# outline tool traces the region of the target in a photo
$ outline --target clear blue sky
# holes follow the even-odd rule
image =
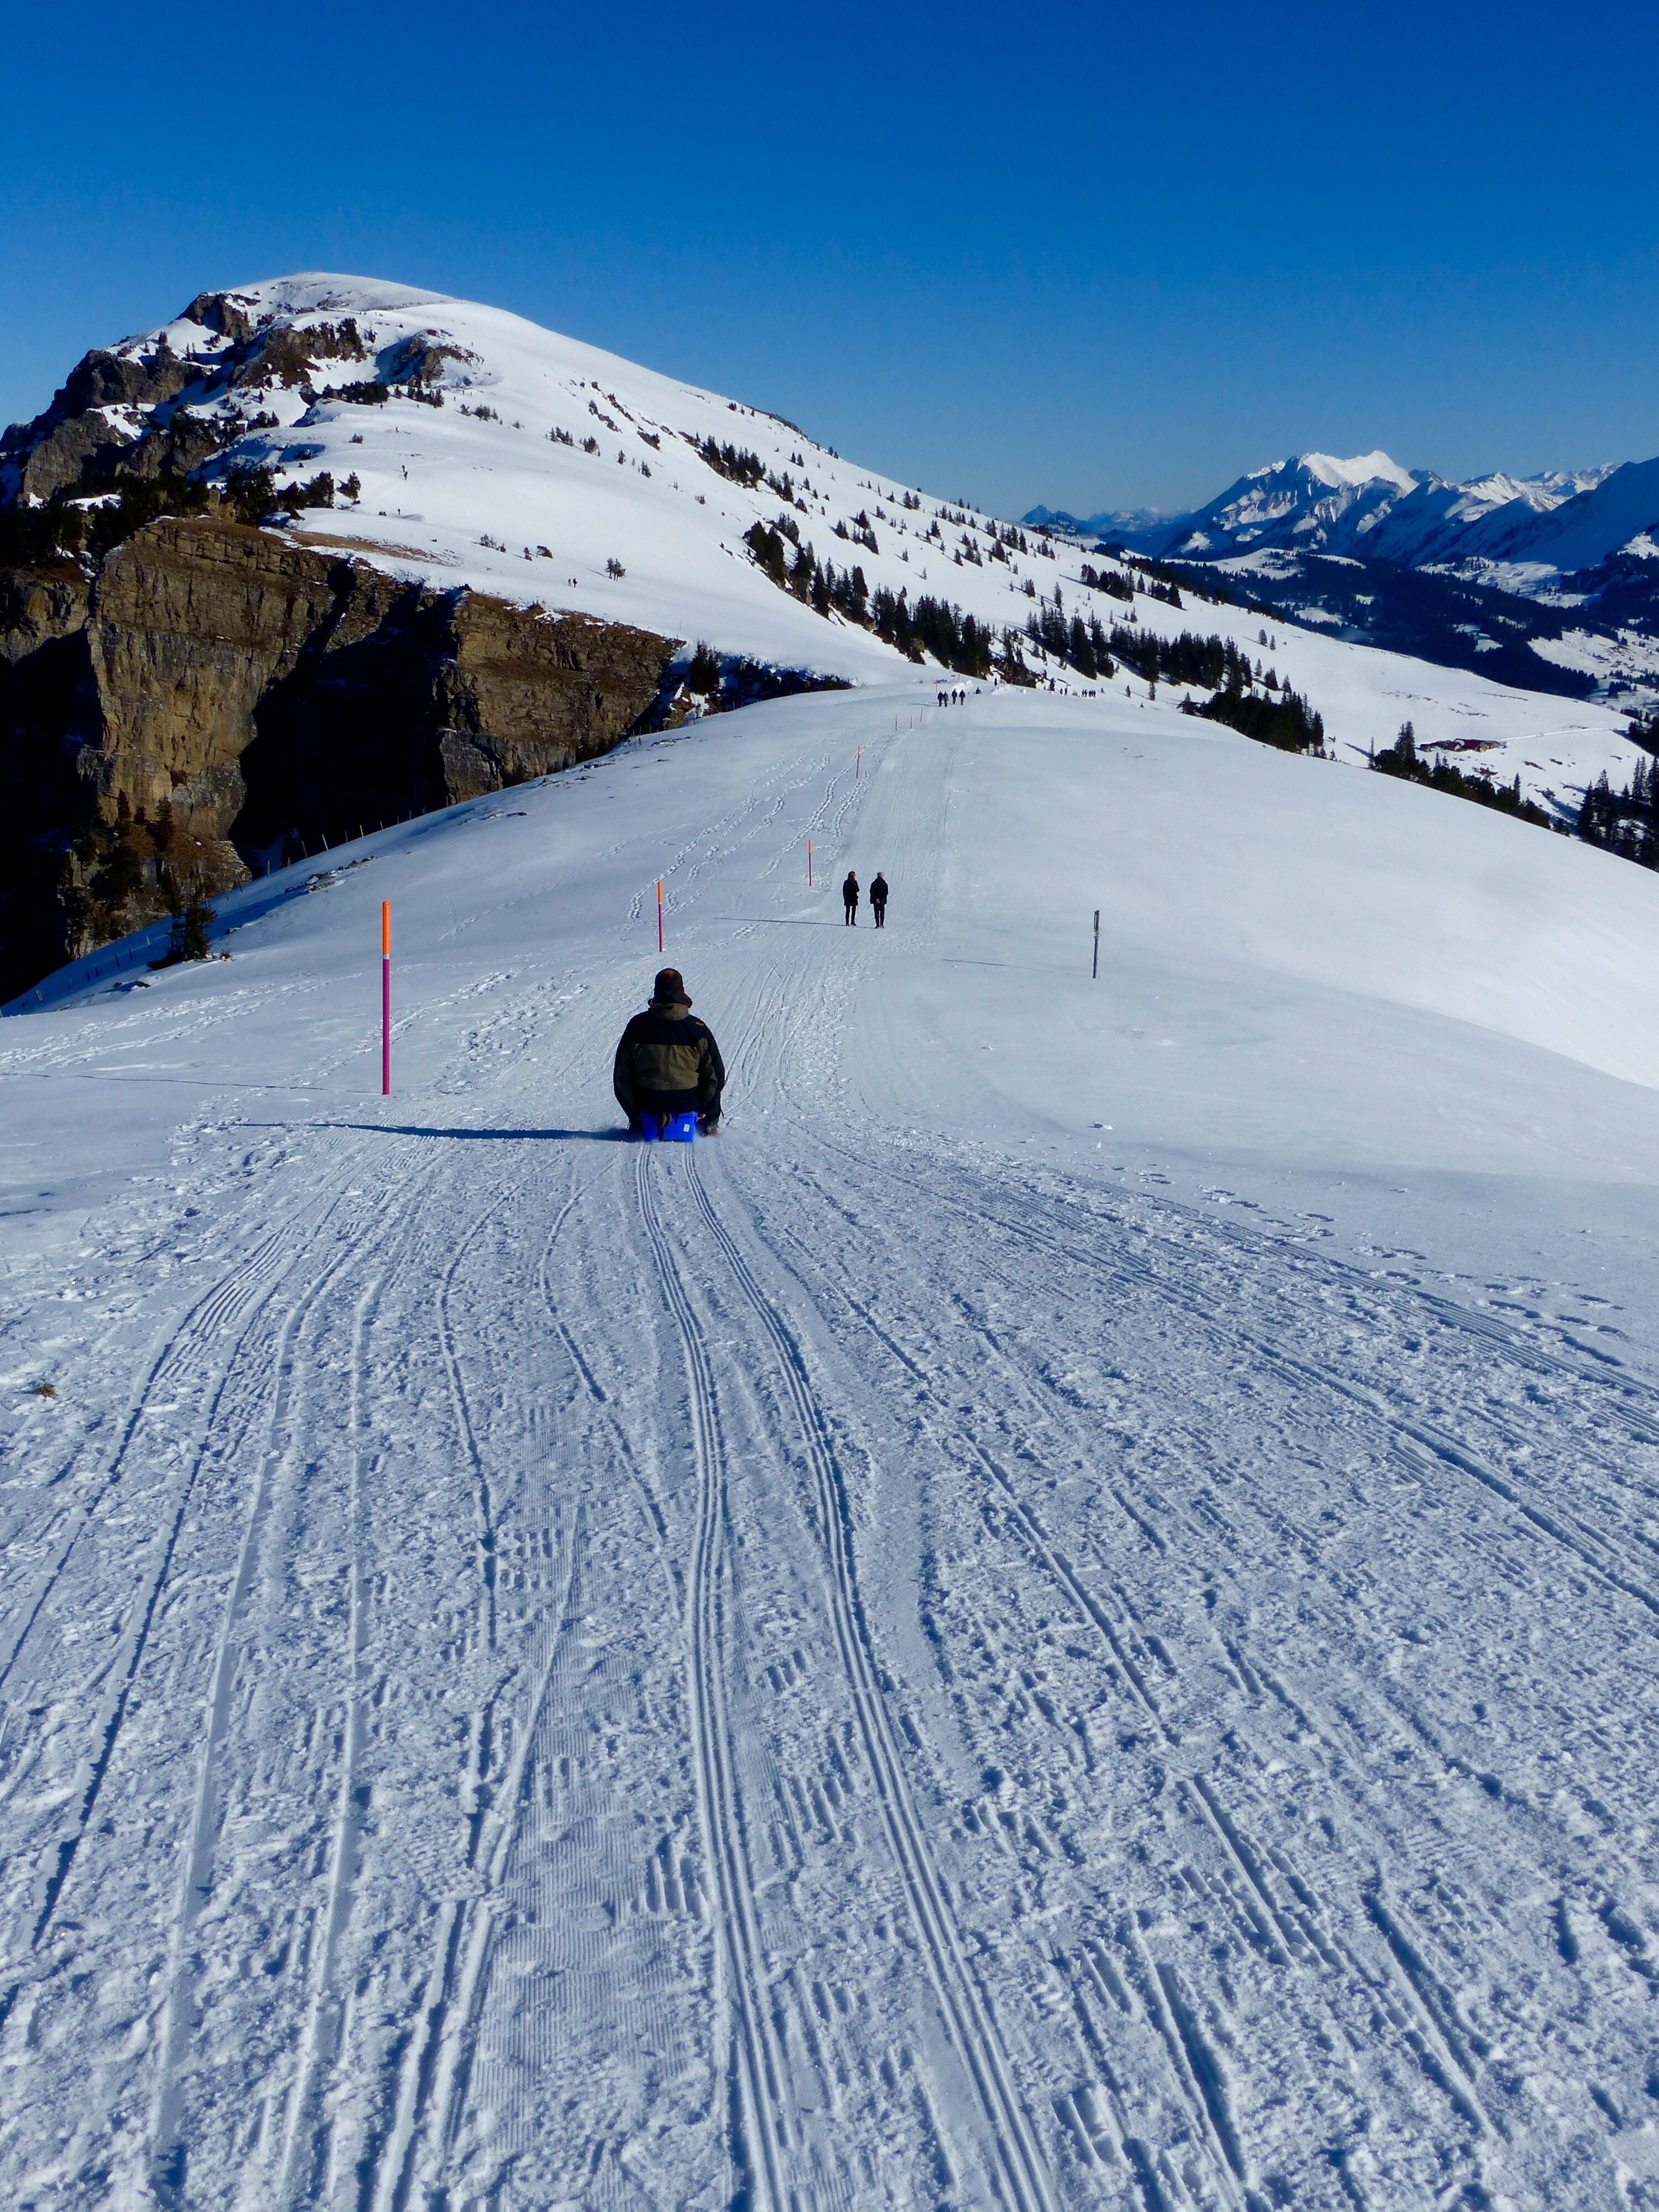
[[[373,273],[483,299],[787,415],[839,448],[908,480],[997,508],[1194,504],[1249,467],[1311,446],[1345,453],[1383,446],[1403,463],[1456,475],[1659,454],[1659,160],[1654,149],[1659,9],[1508,3],[1056,5],[1047,12],[980,4],[688,7],[274,5],[161,15],[94,3],[64,14],[33,4],[9,17],[0,268],[0,422],[34,413],[81,352],[175,313],[198,289],[310,267]]]

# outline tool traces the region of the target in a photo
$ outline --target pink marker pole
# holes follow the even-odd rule
[[[665,950],[664,941],[663,885],[662,879],[656,879],[656,890],[657,915],[659,957]]]
[[[813,885],[813,840],[809,836],[806,842],[807,852],[809,889]]]
[[[391,954],[391,908],[389,901],[382,901],[381,911],[382,968],[382,1096],[389,1096],[391,1091],[392,1013]]]

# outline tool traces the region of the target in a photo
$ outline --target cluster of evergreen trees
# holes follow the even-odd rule
[[[925,594],[910,605],[903,589],[896,596],[884,586],[878,589],[873,601],[872,626],[878,635],[918,661],[925,651],[947,668],[963,676],[982,679],[990,674],[994,662],[994,635],[988,627],[952,605]]]
[[[1158,563],[1127,555],[1127,562],[1145,580],[1143,586],[1148,596],[1180,611],[1183,605],[1179,586],[1182,580],[1177,573]]]
[[[1243,690],[1253,681],[1250,660],[1230,639],[1185,631],[1171,640],[1150,630],[1119,623],[1113,626],[1108,641],[1113,654],[1151,685],[1161,681],[1212,690]]]
[[[1127,579],[1113,570],[1097,571],[1090,564],[1083,563],[1080,571],[1081,580],[1085,586],[1099,591],[1120,601],[1132,604],[1134,595],[1133,587]]]
[[[1549,815],[1522,795],[1518,773],[1510,785],[1499,784],[1489,775],[1463,774],[1444,759],[1425,760],[1418,752],[1413,723],[1404,723],[1393,746],[1374,755],[1370,765],[1377,771],[1463,798],[1543,827],[1551,826]]]
[[[1623,789],[1613,791],[1605,771],[1585,793],[1577,823],[1577,835],[1583,840],[1651,868],[1659,868],[1659,762],[1638,761],[1629,783]]]
[[[1319,753],[1323,751],[1324,731],[1322,715],[1310,708],[1307,700],[1287,687],[1276,696],[1264,696],[1239,686],[1221,688],[1202,704],[1185,702],[1182,711],[1224,724],[1255,740],[1290,752]]]
[[[916,661],[927,653],[958,674],[984,678],[994,665],[995,639],[990,629],[954,605],[925,595],[911,604],[902,588],[896,595],[883,586],[872,596],[861,566],[838,569],[833,562],[820,563],[811,543],[802,543],[793,516],[783,515],[775,527],[757,521],[744,538],[757,562],[778,586],[826,617],[833,611],[848,622],[870,629]]]
[[[1044,602],[1027,617],[1026,635],[1053,659],[1068,665],[1090,680],[1109,678],[1115,673],[1109,639],[1097,617],[1091,614],[1086,623],[1078,614],[1066,618],[1057,593],[1054,603]]]
[[[766,474],[764,465],[757,454],[727,443],[721,444],[710,434],[696,445],[696,449],[706,464],[719,475],[747,489],[753,489],[764,480]]]
[[[1230,639],[1185,631],[1172,640],[1136,625],[1115,624],[1109,634],[1092,616],[1086,625],[1075,615],[1067,622],[1057,600],[1028,619],[1027,633],[1049,653],[1088,678],[1109,678],[1114,672],[1112,655],[1153,687],[1160,681],[1212,692],[1205,702],[1185,702],[1183,710],[1224,724],[1261,742],[1295,752],[1322,751],[1324,741],[1323,719],[1287,685],[1279,689],[1273,671],[1256,678],[1249,656]]]
[[[274,512],[333,506],[337,488],[349,500],[358,497],[362,484],[354,472],[340,487],[326,470],[279,494],[274,471],[268,466],[233,466],[218,490],[195,477],[167,471],[152,478],[121,474],[84,478],[35,507],[19,504],[0,512],[0,566],[32,565],[84,556],[95,562],[149,524],[165,517],[199,515],[218,503],[235,520],[254,526]],[[81,504],[96,495],[97,505]]]
[[[165,515],[200,513],[210,504],[207,488],[192,478],[167,474],[155,478],[117,477],[78,485],[55,493],[39,507],[18,505],[0,512],[0,565],[36,565],[84,555],[96,561],[149,523]],[[89,507],[75,503],[94,491],[106,495],[103,504]]]

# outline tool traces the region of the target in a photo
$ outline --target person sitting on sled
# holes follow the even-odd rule
[[[666,967],[657,975],[649,1006],[629,1019],[617,1048],[613,1071],[613,1091],[634,1134],[641,1134],[643,1114],[665,1117],[696,1110],[701,1133],[714,1134],[720,1119],[725,1072],[717,1043],[705,1023],[690,1014],[690,1000],[678,970]]]

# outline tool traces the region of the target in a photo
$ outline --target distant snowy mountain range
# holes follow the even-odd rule
[[[1381,450],[1347,459],[1309,452],[1249,472],[1200,509],[1179,515],[1121,510],[1084,517],[1036,507],[1023,520],[1075,541],[1099,541],[1149,558],[1218,570],[1275,607],[1362,638],[1453,665],[1490,667],[1486,656],[1522,647],[1614,696],[1650,696],[1659,680],[1659,459],[1517,477],[1500,471],[1462,483],[1404,468]]]
[[[489,306],[356,275],[307,272],[199,295],[171,319],[86,356],[42,413],[0,436],[0,553],[13,538],[11,599],[0,597],[0,800],[68,821],[36,763],[82,758],[105,774],[129,729],[125,708],[88,718],[92,675],[127,667],[157,628],[135,582],[130,608],[114,587],[155,540],[158,562],[250,520],[243,554],[307,576],[350,563],[427,594],[431,605],[509,607],[533,623],[595,623],[662,654],[664,689],[696,711],[761,671],[802,682],[930,684],[944,666],[981,678],[1091,690],[1106,676],[1145,689],[1138,639],[1214,635],[1313,702],[1342,758],[1366,758],[1411,718],[1425,747],[1468,748],[1565,819],[1602,769],[1629,779],[1625,711],[1659,696],[1659,670],[1632,684],[1616,639],[1568,600],[1551,605],[1322,549],[1345,516],[1400,511],[1420,482],[1380,454],[1342,464],[1312,456],[1244,480],[1204,514],[1234,506],[1235,546],[1218,521],[1197,572],[1194,516],[1177,539],[1203,592],[1176,593],[1060,516],[1024,529],[846,458],[776,415],[650,369]],[[324,624],[314,637],[269,643],[269,670],[246,672],[246,698],[345,647]],[[1534,484],[1540,521],[1559,523],[1632,471]],[[452,738],[458,685],[484,737],[500,737],[471,669],[458,661],[432,707]],[[154,702],[190,696],[152,671],[133,712],[131,749],[161,775],[164,748],[142,735]],[[1139,514],[1110,532],[1134,553],[1168,552],[1176,521]],[[138,525],[185,481],[216,503],[174,526]],[[92,674],[47,714],[34,671],[74,667],[82,652]],[[210,614],[200,594],[184,593],[179,623],[200,622],[216,641],[241,603]],[[203,814],[232,810],[216,766],[200,765]],[[70,558],[27,551],[31,533],[63,526]],[[137,536],[107,556],[112,513],[131,505]],[[1291,509],[1300,501],[1321,550],[1300,552]],[[253,847],[250,824],[227,819],[211,834]],[[1398,612],[1401,578],[1436,603]],[[1353,649],[1379,644],[1433,668]],[[266,615],[295,585],[258,599]],[[692,683],[699,661],[725,672]]]
[[[1547,472],[1521,479],[1499,471],[1461,483],[1402,467],[1381,450],[1348,459],[1311,452],[1249,472],[1201,508],[1175,516],[1150,510],[1113,511],[1081,518],[1039,507],[1024,520],[1066,534],[1115,537],[1129,549],[1158,557],[1213,560],[1269,550],[1320,552],[1420,564],[1467,562],[1523,564],[1561,574],[1595,566],[1659,522],[1659,460]]]

